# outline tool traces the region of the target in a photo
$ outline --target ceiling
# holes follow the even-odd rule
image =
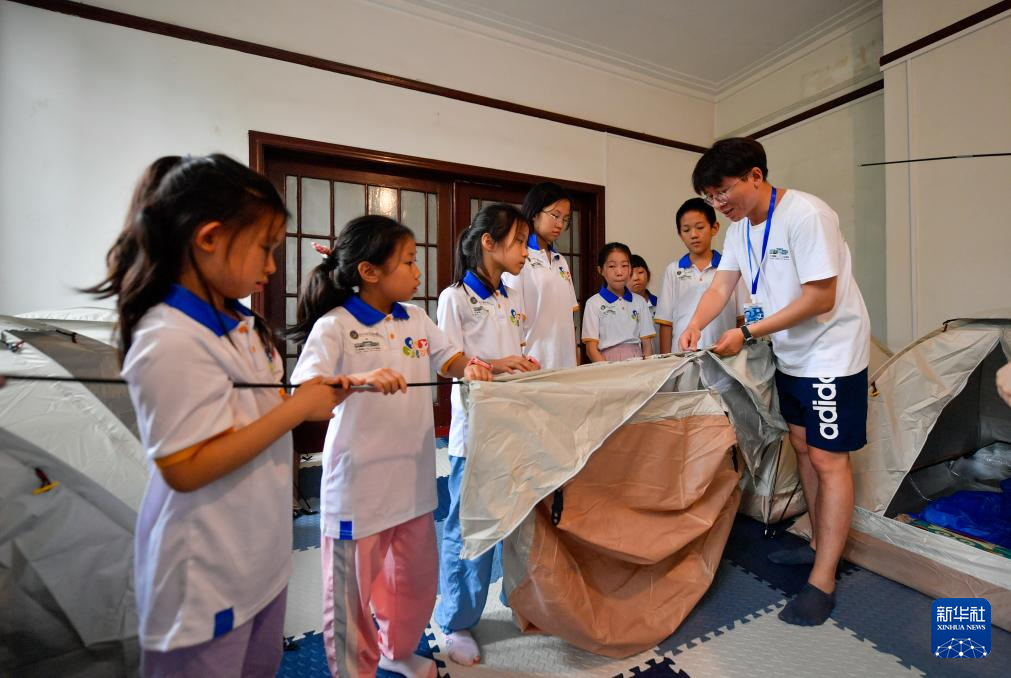
[[[641,79],[709,96],[717,96],[778,59],[825,36],[862,13],[875,10],[879,12],[882,0],[375,0],[403,10],[457,25],[464,25],[550,53],[585,63],[596,63]]]

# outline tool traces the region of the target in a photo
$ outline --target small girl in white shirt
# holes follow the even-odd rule
[[[295,382],[347,372],[387,397],[366,393],[349,400],[336,409],[325,436],[320,510],[324,606],[324,644],[330,672],[337,676],[375,676],[376,666],[412,678],[435,677],[436,663],[413,653],[432,613],[436,595],[438,563],[433,512],[437,505],[434,428],[431,387],[407,387],[408,382],[429,382],[433,365],[445,376],[490,379],[492,373],[482,361],[465,357],[459,344],[440,330],[422,308],[404,303],[414,296],[421,280],[412,230],[385,216],[369,215],[352,220],[343,228],[332,251],[313,272],[299,298],[298,323],[288,334],[295,342],[305,342],[291,380]]]
[[[598,292],[587,301],[583,316],[582,340],[589,358],[592,362],[615,361],[652,356],[652,340],[654,335],[652,315],[643,297],[633,293],[626,286],[630,273],[631,251],[624,243],[613,242],[605,245],[598,254],[598,271],[605,281]]]
[[[438,307],[439,326],[469,354],[483,357],[496,372],[532,371],[539,367],[535,359],[522,357],[523,344],[521,327],[522,309],[519,295],[501,282],[503,273],[517,274],[523,267],[527,254],[528,222],[516,208],[504,203],[485,206],[476,216],[471,226],[460,235],[457,256],[457,283],[441,292]],[[460,560],[462,545],[459,516],[461,487],[466,461],[467,420],[458,386],[454,386],[452,396],[452,418],[449,439],[451,472],[449,478],[450,505],[443,529],[440,576],[441,598],[434,617],[447,635],[447,654],[456,664],[471,665],[480,661],[480,650],[470,630],[480,619],[489,590],[494,549],[472,560]]]

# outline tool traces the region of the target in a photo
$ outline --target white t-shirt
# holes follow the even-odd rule
[[[598,341],[598,349],[604,349],[624,343],[639,344],[642,339],[648,339],[654,336],[652,317],[645,299],[626,288],[621,298],[615,295],[603,285],[599,292],[591,297],[586,304],[583,315],[582,342]]]
[[[578,310],[578,303],[566,258],[555,251],[553,247],[547,251],[539,249],[536,234],[531,233],[528,242],[528,256],[523,268],[518,276],[503,273],[502,280],[510,288],[518,291],[524,314],[523,329],[526,355],[534,357],[544,369],[576,367],[576,342],[573,312]]]
[[[761,303],[766,317],[782,309],[801,295],[801,284],[837,277],[835,305],[832,310],[771,335],[777,368],[789,375],[808,378],[847,376],[857,373],[868,366],[870,325],[863,299],[852,274],[850,251],[841,234],[837,214],[818,197],[791,188],[785,194],[774,211],[765,260],[761,265],[756,298]],[[740,271],[744,279],[758,271],[766,222],[751,226],[751,274],[748,265],[749,253],[746,236],[747,219],[731,224],[725,240],[720,270]]]
[[[432,387],[409,387],[406,394],[355,393],[338,406],[325,436],[320,511],[322,533],[334,539],[361,539],[434,510],[437,506],[434,425],[432,407]],[[433,364],[442,372],[461,352],[418,306],[394,303],[391,314],[384,314],[355,296],[322,316],[311,329],[291,378],[293,383],[302,383],[314,377],[363,372],[385,367],[401,373],[408,382],[431,382]]]
[[[282,360],[272,346],[265,348],[254,330],[252,313],[234,301],[230,306],[244,317],[241,322],[216,312],[209,304],[177,284],[165,301],[149,310],[137,326],[122,369],[133,402],[150,473],[138,517],[135,538],[135,582],[141,646],[147,650],[164,651],[200,644],[250,620],[287,586],[291,568],[292,523],[290,518],[292,443],[287,433],[250,461],[222,478],[191,492],[176,492],[166,484],[156,465],[186,459],[194,446],[225,432],[251,424],[282,403],[280,388],[233,388],[234,383],[274,383],[283,376]]]
[[[721,261],[721,253],[714,249],[710,263],[701,271],[692,263],[689,255],[685,254],[679,261],[670,263],[665,270],[656,315],[656,323],[672,327],[672,351],[678,351],[677,342],[693,316],[700,300],[711,284]],[[725,331],[736,327],[736,317],[741,313],[747,298],[747,290],[741,280],[722,311],[702,332],[698,347],[705,348],[713,346]]]
[[[521,355],[523,347],[520,324],[522,313],[518,306],[518,294],[501,284],[495,292],[490,291],[472,272],[468,272],[462,285],[454,285],[443,290],[439,297],[437,317],[439,326],[451,342],[462,347],[466,355],[479,357],[485,360],[497,359],[510,355]],[[452,417],[450,426],[448,454],[455,456],[466,456],[467,419],[462,400],[459,385],[453,385],[451,398]]]

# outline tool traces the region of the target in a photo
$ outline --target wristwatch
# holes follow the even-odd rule
[[[740,329],[744,338],[744,345],[749,346],[756,344],[758,340],[751,333],[747,326],[748,325],[742,325]]]

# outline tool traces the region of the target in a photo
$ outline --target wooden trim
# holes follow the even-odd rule
[[[704,153],[705,147],[549,111],[504,100],[488,97],[313,56],[177,25],[68,0],[11,0],[17,3],[80,18],[241,52],[406,89],[527,116],[687,151]]]
[[[522,187],[525,192],[531,185],[546,181],[552,181],[570,190],[589,193],[602,192],[604,187],[596,184],[561,180],[555,178],[437,160],[382,151],[378,151],[250,130],[249,135],[249,151],[250,167],[260,173],[264,172],[266,154],[270,152],[292,152],[329,157],[338,156],[345,160],[357,161],[366,164],[377,164],[400,171],[407,170],[423,172],[425,176],[458,179],[463,176],[469,179],[510,187]]]
[[[949,37],[966,29],[990,19],[1011,9],[1011,0],[1002,0],[995,4],[937,31],[929,34],[902,47],[883,55],[879,60],[879,65],[883,66]]]
[[[750,138],[757,139],[794,125],[823,113],[861,98],[884,88],[884,80],[881,79],[807,110],[746,136]]]

